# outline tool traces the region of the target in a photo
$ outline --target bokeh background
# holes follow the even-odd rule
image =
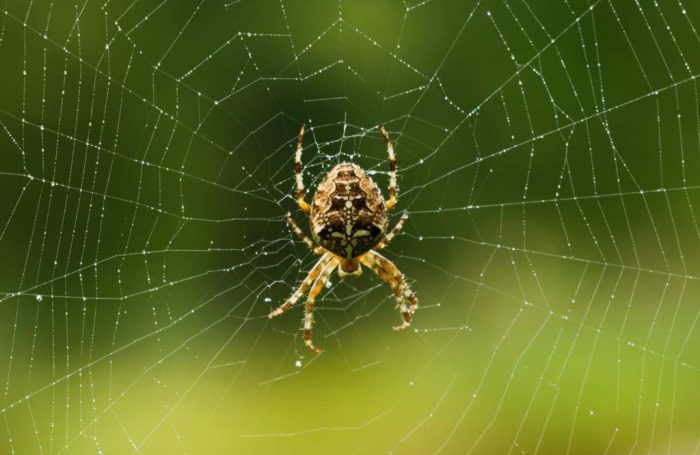
[[[691,453],[700,451],[700,262],[700,94],[700,9],[697,2],[428,0],[336,1],[4,0],[0,18],[0,453]],[[385,253],[405,274],[421,301],[411,331],[391,332],[399,318],[389,287],[371,274],[340,280],[336,275],[317,301],[315,341],[325,351],[318,357],[305,348],[300,335],[301,307],[271,321],[265,316],[291,294],[316,259],[285,225],[288,211],[307,229],[293,198],[292,148],[300,123],[307,123],[303,171],[310,192],[333,165],[348,159],[362,165],[385,190],[388,182],[386,152],[376,125],[384,123],[395,142],[399,162],[400,208],[410,220]]]

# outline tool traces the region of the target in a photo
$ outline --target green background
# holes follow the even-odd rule
[[[106,1],[52,2],[5,1],[0,16],[0,322],[0,452],[35,453],[434,453],[583,453],[692,452],[700,442],[699,216],[700,162],[700,10],[695,2],[572,1],[552,2],[447,1]],[[392,222],[406,209],[410,220],[385,253],[406,275],[421,304],[410,330],[396,334],[389,328],[400,320],[389,287],[370,273],[341,280],[335,274],[317,302],[314,342],[325,351],[318,357],[304,347],[300,331],[301,307],[271,321],[266,315],[292,293],[317,258],[288,230],[284,216],[290,211],[304,229],[309,228],[293,197],[293,144],[302,122],[307,123],[303,172],[310,193],[333,164],[351,160],[369,171],[385,191],[388,182],[386,152],[376,126],[383,122],[397,146],[400,194]]]

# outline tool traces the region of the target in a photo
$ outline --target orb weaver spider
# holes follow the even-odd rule
[[[380,124],[379,129],[386,144],[390,169],[389,190],[389,200],[385,201],[377,185],[363,169],[354,163],[342,162],[333,167],[319,184],[310,204],[305,201],[305,190],[302,174],[301,152],[305,128],[303,124],[297,136],[294,170],[296,182],[296,197],[299,208],[309,216],[312,236],[318,247],[304,233],[290,215],[286,218],[293,232],[315,253],[321,256],[291,297],[269,314],[269,319],[280,315],[292,308],[305,293],[309,293],[305,306],[303,339],[306,346],[316,353],[321,351],[313,344],[312,335],[314,301],[323,288],[333,270],[337,268],[339,276],[360,275],[363,264],[391,286],[403,319],[400,325],[392,327],[397,332],[411,325],[411,316],[419,303],[396,265],[376,251],[386,247],[402,227],[407,217],[405,212],[391,231],[387,234],[388,214],[397,204],[396,160],[392,144],[384,127]]]

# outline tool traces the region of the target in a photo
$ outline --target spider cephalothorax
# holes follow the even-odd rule
[[[294,232],[317,254],[322,255],[299,287],[287,301],[269,314],[270,319],[287,311],[308,291],[309,295],[306,304],[304,322],[304,342],[310,349],[320,353],[311,340],[311,329],[313,321],[313,304],[331,273],[338,266],[340,276],[361,273],[361,265],[364,265],[390,284],[397,300],[403,319],[402,323],[393,329],[402,330],[411,324],[411,315],[417,307],[417,299],[406,283],[402,274],[394,264],[375,250],[384,248],[401,229],[406,218],[404,213],[390,233],[386,233],[388,221],[387,212],[393,209],[397,201],[396,180],[396,161],[392,144],[383,126],[379,127],[387,147],[390,169],[389,200],[385,202],[377,185],[362,168],[353,163],[341,163],[332,168],[319,185],[310,205],[304,200],[305,192],[302,176],[301,154],[304,129],[303,124],[298,135],[294,167],[296,178],[296,195],[299,208],[309,215],[312,235],[318,247],[307,237],[289,215],[287,219]]]

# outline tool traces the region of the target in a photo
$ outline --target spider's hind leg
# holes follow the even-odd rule
[[[333,258],[329,255],[324,254],[311,269],[306,277],[301,284],[288,300],[271,312],[267,317],[272,318],[282,314],[292,308],[305,293],[309,290],[324,268]]]
[[[316,353],[320,353],[322,351],[314,345],[312,341],[312,331],[313,321],[314,301],[323,288],[333,270],[337,267],[338,263],[336,259],[332,258],[324,267],[320,274],[316,279],[310,292],[305,305],[304,326],[303,339],[306,346]]]
[[[412,314],[416,310],[418,303],[417,299],[405,280],[403,275],[396,266],[395,264],[375,251],[370,250],[367,254],[363,255],[361,261],[376,274],[390,285],[396,297],[403,320],[401,324],[392,328],[396,331],[400,331],[410,326],[412,321]]]

